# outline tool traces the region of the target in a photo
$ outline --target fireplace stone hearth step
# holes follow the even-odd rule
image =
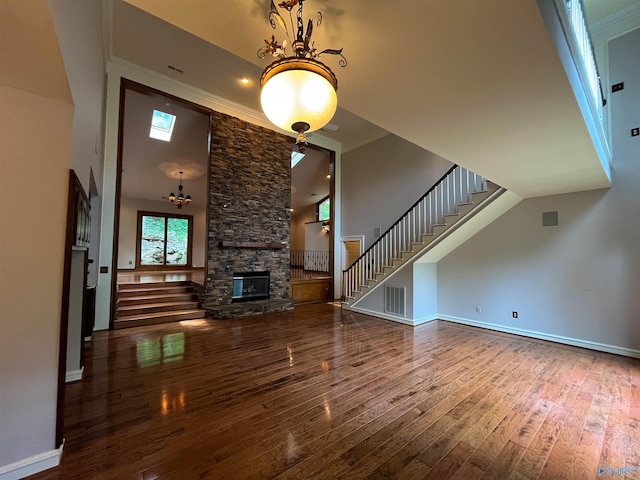
[[[272,299],[265,300],[241,302],[224,305],[216,305],[206,307],[207,317],[215,319],[226,319],[257,315],[274,312],[285,311],[294,309],[294,303],[292,299]]]

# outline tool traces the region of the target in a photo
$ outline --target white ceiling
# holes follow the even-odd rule
[[[341,69],[333,57],[322,57],[338,76],[340,110],[332,122],[340,125],[338,132],[325,134],[342,141],[346,151],[391,133],[479,173],[522,196],[527,197],[606,187],[608,182],[553,43],[542,18],[536,0],[456,0],[413,0],[390,2],[317,0],[305,2],[305,15],[322,9],[325,22],[313,32],[319,48],[342,48],[350,64]],[[259,111],[258,77],[269,61],[256,57],[256,51],[273,33],[282,41],[283,33],[271,30],[267,20],[268,0],[236,0],[229,2],[201,0],[113,0],[112,54]],[[249,87],[240,86],[240,77],[250,78]],[[167,68],[168,64],[184,70],[182,74]]]

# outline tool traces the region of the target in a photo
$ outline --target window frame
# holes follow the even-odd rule
[[[331,221],[331,200],[330,195],[328,195],[318,202],[317,201],[316,208],[316,217],[317,221]],[[327,218],[320,218],[320,206],[327,201],[329,201],[329,214]]]
[[[188,215],[167,213],[146,211],[137,211],[136,246],[136,263],[135,268],[142,270],[177,269],[183,269],[192,268],[193,232],[193,215]],[[144,216],[163,217],[165,221],[164,259],[165,263],[162,265],[142,265],[141,260],[142,220]],[[169,218],[186,219],[188,222],[187,257],[186,265],[166,264],[167,232],[166,224]]]

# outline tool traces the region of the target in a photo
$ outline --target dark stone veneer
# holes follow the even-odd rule
[[[208,316],[215,318],[228,318],[293,308],[289,290],[290,264],[290,205],[291,151],[292,139],[287,136],[218,112],[212,113],[210,172],[208,254],[207,281],[204,306]],[[266,302],[249,302],[231,305],[234,272],[270,270],[271,279],[270,292],[271,300]],[[220,241],[279,243],[284,243],[286,248],[248,248],[220,247]]]

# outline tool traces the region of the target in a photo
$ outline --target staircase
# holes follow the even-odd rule
[[[173,281],[175,282],[141,283],[122,284],[118,285],[117,315],[114,324],[114,329],[118,329],[180,321],[201,318],[205,318],[205,311],[200,306],[191,281]]]
[[[393,225],[347,269],[343,271],[342,292],[343,306],[348,308],[352,306],[404,265],[416,260],[439,244],[454,231],[495,199],[505,193],[505,189],[460,166],[454,166]]]

